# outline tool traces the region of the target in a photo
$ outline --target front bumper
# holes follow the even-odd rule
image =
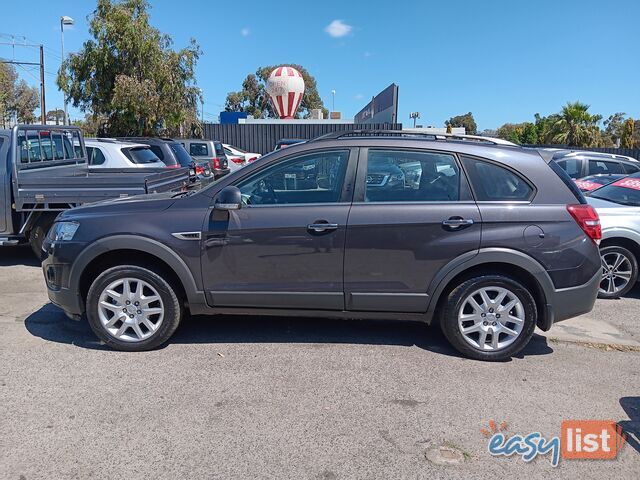
[[[578,286],[554,290],[547,298],[546,313],[545,317],[539,326],[542,330],[547,331],[554,323],[581,315],[589,312],[593,309],[597,296],[601,280],[600,268],[593,277],[586,283]]]
[[[79,242],[56,242],[52,243],[47,239],[43,245],[44,255],[42,265],[48,296],[51,302],[61,308],[70,318],[77,319],[84,313],[84,303],[81,295],[79,291],[74,291],[69,288],[69,277],[73,261],[86,244]]]

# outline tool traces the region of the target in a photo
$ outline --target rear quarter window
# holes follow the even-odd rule
[[[585,204],[587,203],[585,198],[578,186],[565,170],[556,162],[552,160],[548,164],[549,166],[570,190],[576,198],[580,204]]]
[[[480,160],[475,158],[462,156],[461,158],[467,172],[477,201],[529,201],[533,198],[535,191],[533,187],[524,178],[507,168],[488,161]]]
[[[190,143],[189,147],[189,151],[190,155],[197,156],[207,156],[209,155],[207,143]]]
[[[625,171],[625,172],[630,174],[635,173],[640,171],[640,167],[636,165],[628,163],[624,163],[626,164],[623,164]]]

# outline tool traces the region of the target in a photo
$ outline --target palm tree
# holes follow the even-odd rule
[[[603,118],[599,115],[591,115],[588,111],[590,106],[577,101],[575,102],[568,102],[562,109],[557,119],[552,126],[551,131],[551,138],[554,143],[563,144],[569,146],[586,147],[590,145],[594,138],[594,131],[598,129],[597,124]]]

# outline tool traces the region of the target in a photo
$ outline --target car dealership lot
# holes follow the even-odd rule
[[[242,317],[195,318],[187,321],[164,349],[145,353],[120,353],[103,348],[85,324],[67,320],[60,310],[48,303],[42,273],[27,247],[0,251],[0,284],[2,339],[0,346],[0,470],[2,478],[227,478],[231,477],[298,478],[484,478],[489,474],[518,474],[540,479],[556,472],[567,478],[601,476],[631,479],[640,468],[640,454],[627,445],[615,461],[561,461],[555,472],[545,456],[527,464],[518,458],[492,458],[487,452],[487,439],[479,432],[491,420],[507,422],[507,434],[542,432],[547,438],[559,434],[562,420],[581,419],[631,420],[630,429],[640,430],[640,352],[571,344],[536,335],[523,353],[507,363],[485,363],[464,359],[453,350],[437,330],[406,323]],[[640,342],[640,289],[638,285],[625,299],[599,302],[586,318],[610,323],[630,338]],[[425,458],[426,450],[444,444],[462,452],[462,465],[437,466]]]

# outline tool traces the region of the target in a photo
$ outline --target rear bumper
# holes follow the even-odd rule
[[[546,314],[543,323],[538,325],[542,330],[547,331],[554,323],[581,315],[589,312],[592,310],[596,300],[601,280],[601,273],[599,269],[594,276],[585,284],[573,287],[554,290],[551,294],[547,294]]]
[[[230,173],[230,169],[228,168],[224,169],[212,169],[212,172],[215,178],[217,179],[222,177]]]

